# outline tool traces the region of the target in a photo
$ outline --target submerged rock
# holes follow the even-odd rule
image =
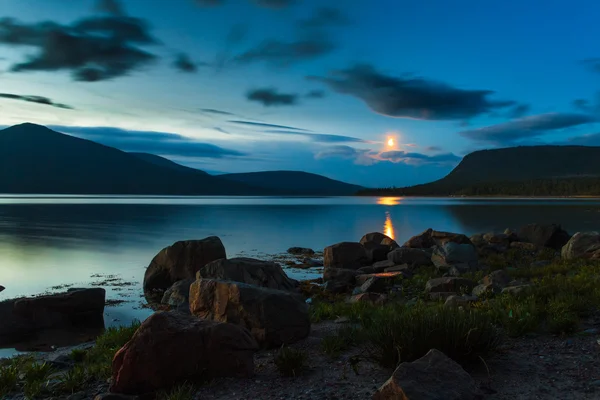
[[[287,250],[287,253],[295,255],[304,255],[311,256],[315,254],[314,250],[310,248],[296,247],[292,247]]]
[[[474,400],[478,394],[474,379],[457,363],[438,350],[432,349],[423,357],[413,362],[401,363],[387,382],[383,384],[373,396],[373,400],[462,400]]]
[[[600,259],[600,233],[596,232],[577,232],[563,247],[561,251],[561,255],[563,259],[575,259],[579,258],[586,259]]]
[[[165,290],[172,286],[175,282],[185,279],[195,279],[197,271],[209,263],[215,260],[226,258],[226,254],[225,249],[220,239],[214,235],[201,240],[195,240],[179,241],[170,246],[163,249],[155,256],[146,270],[143,283],[144,292],[149,293],[155,290]]]
[[[197,272],[196,279],[212,279],[234,281],[273,289],[293,291],[298,287],[298,282],[288,277],[279,264],[273,262],[260,260],[249,258],[234,258],[230,259],[221,259],[208,263]]]
[[[181,313],[165,312],[157,312],[145,320],[129,342],[117,352],[113,360],[111,392],[129,394],[143,394],[167,388],[184,381],[193,382],[216,377],[248,377],[254,374],[253,354],[259,347],[248,331],[236,325],[198,319]]]
[[[307,337],[310,331],[310,321],[308,315],[308,307],[300,296],[286,291],[272,289],[236,282],[205,279],[199,279],[190,286],[190,310],[193,315],[201,318],[238,325],[249,330],[258,343],[265,347],[274,347],[292,343]]]
[[[354,242],[341,242],[325,248],[324,251],[324,268],[330,268],[357,269],[368,265],[369,261],[364,247],[362,244]]]

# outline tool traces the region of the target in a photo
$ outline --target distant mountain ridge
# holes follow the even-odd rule
[[[304,195],[307,187],[322,187],[322,179],[329,179],[318,175],[306,174],[304,182],[297,182],[299,190],[290,185],[279,187],[271,183],[261,186],[261,179],[254,179],[256,184],[246,183],[243,178],[232,179],[210,175],[203,171],[181,165],[156,155],[143,153],[129,153],[91,141],[60,133],[40,125],[25,123],[0,130],[0,193],[11,194],[80,194],[167,195]],[[357,186],[331,180],[340,191],[329,194],[345,195],[354,193]],[[281,177],[282,183],[286,177]]]
[[[403,188],[383,189],[368,189],[359,193],[365,195],[412,195],[437,196],[460,195],[489,195],[556,196],[600,195],[600,147],[576,146],[527,146],[478,151],[468,154],[446,177],[430,183]]]

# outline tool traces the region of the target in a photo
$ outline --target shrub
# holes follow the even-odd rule
[[[385,307],[374,313],[374,317],[364,326],[364,338],[367,343],[368,353],[371,358],[385,367],[394,368],[399,362],[412,361],[421,357],[433,348],[440,350],[450,357],[458,362],[464,362],[472,360],[496,348],[501,338],[499,331],[493,326],[491,318],[485,313],[478,311],[464,311],[445,307],[440,305],[430,306],[419,304],[411,308]]]
[[[17,385],[19,372],[16,366],[12,365],[7,365],[0,368],[0,398],[3,398],[10,393],[16,389]]]
[[[87,371],[81,366],[77,366],[69,370],[60,377],[59,382],[59,386],[62,391],[69,393],[73,393],[80,390],[84,387],[87,382],[89,378]]]
[[[274,361],[277,368],[282,375],[290,377],[298,376],[306,366],[307,354],[303,351],[283,346],[278,352],[275,357]]]
[[[579,324],[579,317],[573,310],[573,304],[567,301],[562,301],[559,299],[554,299],[549,302],[547,311],[548,315],[547,321],[548,325],[548,330],[553,333],[561,334],[574,332],[577,328]]]
[[[87,350],[81,349],[73,349],[70,354],[69,356],[73,361],[77,363],[82,362],[84,361],[87,354]]]
[[[129,341],[140,326],[140,321],[134,321],[130,326],[112,327],[106,330],[102,335],[97,338],[95,346],[88,351],[85,357],[85,364],[89,374],[98,379],[106,379],[110,377],[112,373],[112,360],[116,352]]]

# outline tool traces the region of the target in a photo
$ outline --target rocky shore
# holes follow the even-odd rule
[[[473,235],[426,230],[401,245],[379,232],[369,233],[356,242],[342,242],[326,247],[322,253],[299,247],[288,249],[290,265],[312,267],[323,265],[322,278],[300,282],[289,278],[279,263],[248,258],[229,258],[219,237],[177,242],[157,253],[147,268],[143,283],[144,294],[156,312],[139,325],[105,331],[92,344],[0,361],[0,398],[109,399],[426,399],[592,399],[600,396],[600,233],[582,231],[571,236],[558,225],[530,224],[517,229]],[[74,290],[56,295],[0,302],[0,340],[6,347],[23,336],[34,337],[50,331],[72,331],[76,328],[95,327],[104,307],[104,289]]]

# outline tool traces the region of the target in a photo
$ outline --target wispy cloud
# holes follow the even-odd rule
[[[73,107],[65,104],[55,102],[47,97],[34,95],[20,95],[8,93],[0,93],[0,98],[3,98],[15,100],[19,100],[27,102],[50,106],[58,108],[65,109],[73,110]]]
[[[246,96],[249,101],[257,102],[261,104],[266,107],[277,106],[286,106],[293,105],[297,104],[298,95],[291,93],[280,93],[277,89],[273,88],[261,88],[259,89],[253,89],[247,92]]]

